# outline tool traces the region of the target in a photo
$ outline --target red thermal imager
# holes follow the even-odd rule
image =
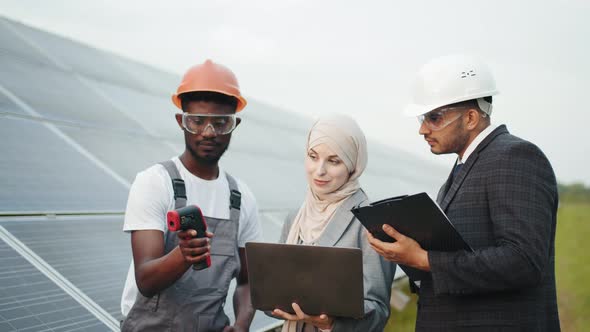
[[[197,233],[196,238],[202,238],[206,237],[205,233],[207,229],[206,223],[200,208],[195,205],[191,205],[175,210],[167,211],[167,223],[169,231],[175,232],[180,230],[185,231],[189,229],[194,229]],[[193,269],[200,270],[210,267],[211,263],[210,256],[207,256],[205,261],[193,264]]]

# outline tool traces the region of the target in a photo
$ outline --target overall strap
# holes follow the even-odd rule
[[[185,185],[184,181],[181,177],[177,168],[175,164],[172,160],[168,160],[158,163],[163,165],[170,177],[172,182],[173,192],[174,190],[175,210],[186,206],[187,199]]]
[[[230,220],[237,222],[239,222],[240,213],[241,205],[241,194],[238,189],[236,180],[230,175],[226,171],[226,176],[228,181],[230,192]]]

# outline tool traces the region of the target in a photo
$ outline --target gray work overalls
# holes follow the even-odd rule
[[[136,301],[122,325],[121,331],[220,331],[231,322],[223,310],[231,279],[238,276],[240,268],[237,237],[239,221],[241,196],[235,180],[227,173],[230,192],[230,220],[205,217],[208,229],[214,236],[211,240],[211,267],[198,271],[191,269],[187,270],[183,276],[172,285],[155,296],[148,298],[138,293]],[[174,192],[176,209],[186,206],[186,197],[184,184],[174,163],[170,160],[161,163],[171,176]],[[169,254],[178,244],[177,232],[167,232],[165,239],[165,254]]]

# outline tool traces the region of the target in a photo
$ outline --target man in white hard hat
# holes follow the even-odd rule
[[[418,116],[421,124],[419,129],[434,154],[456,153],[458,157],[453,170],[439,192],[437,203],[474,251],[441,252],[424,250],[417,242],[390,227],[384,226],[384,231],[397,241],[393,243],[386,243],[368,235],[372,247],[389,261],[431,272],[426,280],[414,280],[419,286],[418,293],[419,297],[416,331],[560,331],[557,306],[554,267],[554,244],[558,199],[556,179],[550,163],[540,149],[533,144],[510,134],[505,125],[497,126],[491,124],[492,98],[497,92],[494,79],[486,65],[474,58],[466,56],[447,56],[432,61],[424,66],[420,72],[414,90],[413,100],[406,110],[406,114]]]

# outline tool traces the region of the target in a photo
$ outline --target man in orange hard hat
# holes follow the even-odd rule
[[[204,63],[194,66],[187,71],[171,101],[183,112],[176,115],[176,121],[184,132],[185,150],[180,156],[153,166],[139,173],[130,190],[123,230],[130,233],[133,257],[122,299],[122,313],[126,317],[122,324],[122,331],[247,331],[254,315],[250,297],[244,246],[246,242],[262,240],[255,199],[248,187],[221,169],[217,163],[229,145],[232,132],[242,121],[235,115],[246,107],[246,101],[241,95],[236,77],[228,68],[208,60]],[[209,229],[215,233],[198,234],[194,229],[172,232],[167,229],[166,216],[168,211],[178,209],[187,205],[198,205],[202,211]],[[236,319],[233,327],[223,309],[232,278],[237,278],[237,286],[233,297]],[[209,258],[211,266],[200,271],[190,267]]]

